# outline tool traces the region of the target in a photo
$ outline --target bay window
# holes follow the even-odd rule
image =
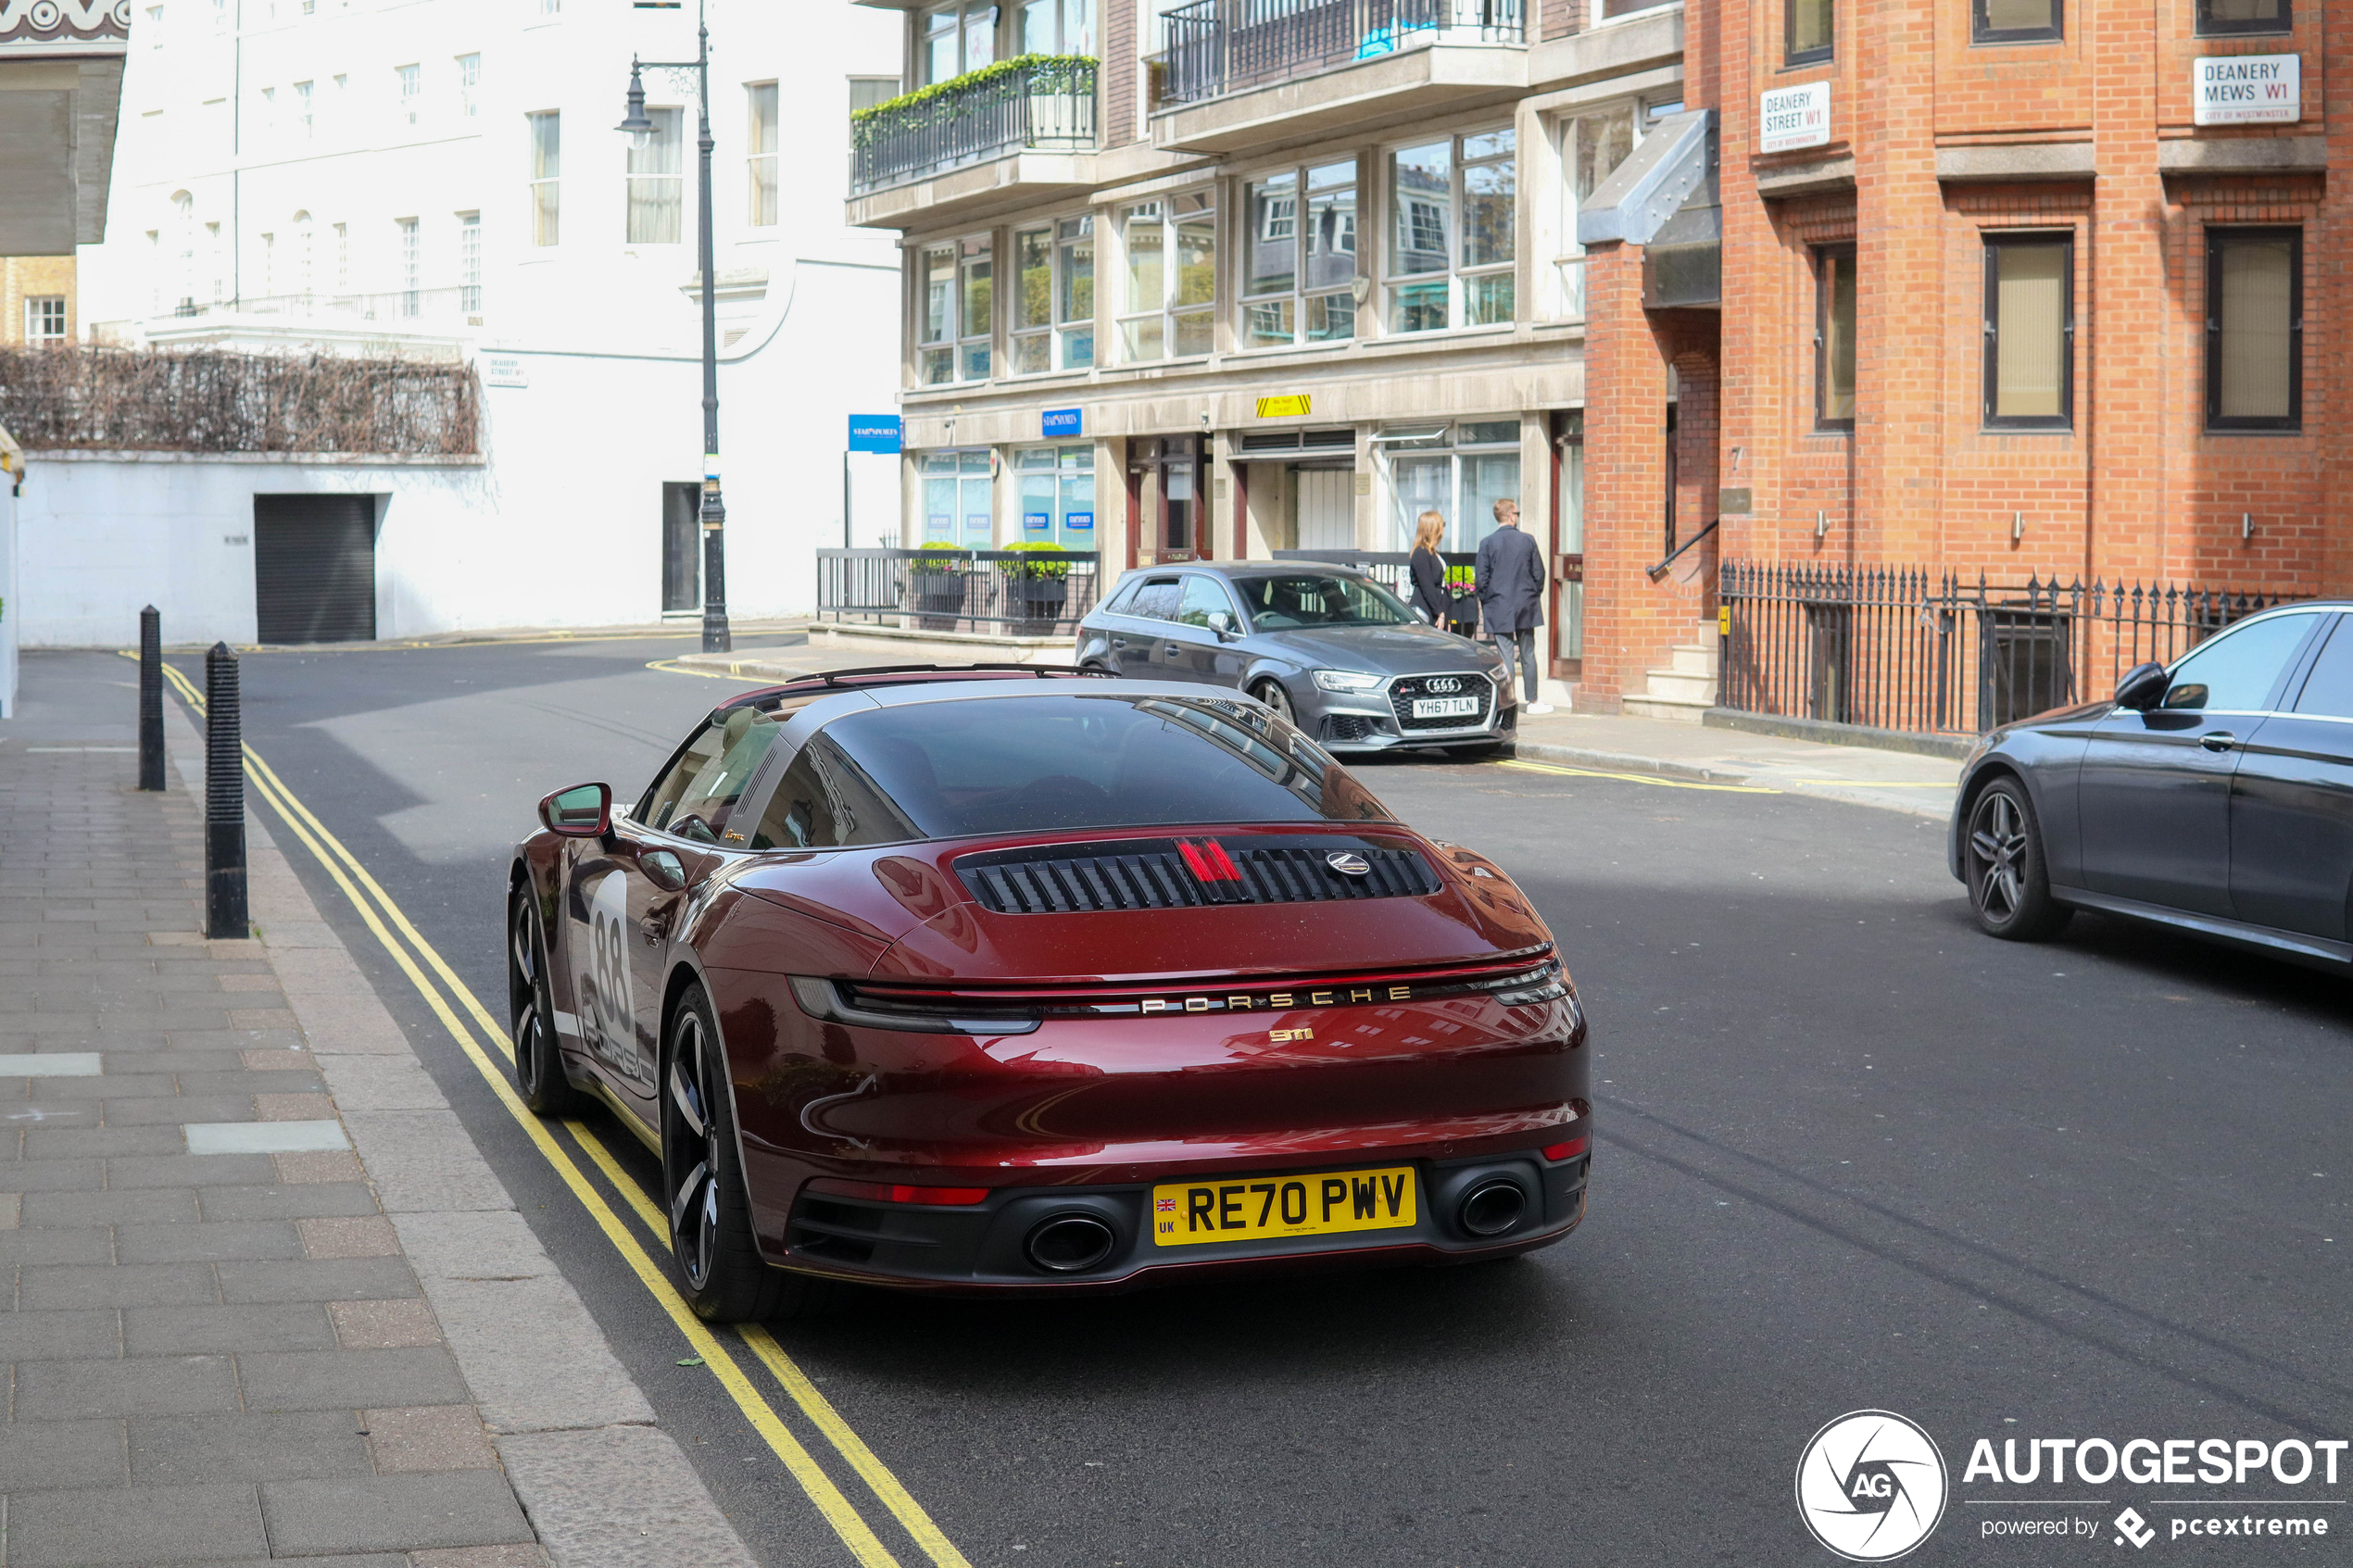
[[[1512,321],[1515,318],[1516,132],[1505,129],[1396,149],[1389,156],[1393,234],[1389,263],[1389,332],[1401,333]]]
[[[1121,238],[1126,258],[1125,292],[1120,324],[1122,362],[1131,363],[1206,355],[1214,347],[1215,212],[1214,194],[1204,191],[1132,206],[1120,214]]]
[[[1248,182],[1239,328],[1239,346],[1252,347],[1349,340],[1354,336],[1357,216],[1354,161],[1346,161],[1287,170]]]

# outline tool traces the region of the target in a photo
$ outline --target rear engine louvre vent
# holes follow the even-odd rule
[[[1292,839],[1142,839],[988,853],[961,858],[954,867],[978,903],[998,913],[1083,912],[1428,896],[1439,890],[1436,875],[1416,851],[1379,847],[1358,839],[1320,835]]]

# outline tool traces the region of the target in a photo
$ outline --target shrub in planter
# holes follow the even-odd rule
[[[1069,562],[1060,559],[1035,559],[1009,562],[1005,568],[1013,580],[1013,596],[1021,606],[1019,612],[1023,634],[1049,635],[1067,607]],[[1043,541],[1022,541],[1007,545],[1007,552],[1061,554],[1061,546]]]
[[[910,590],[921,630],[951,630],[963,611],[969,564],[954,545],[934,542],[921,546],[910,572]]]

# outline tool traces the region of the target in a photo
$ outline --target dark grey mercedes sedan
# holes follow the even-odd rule
[[[1494,649],[1422,622],[1393,596],[1361,571],[1313,563],[1233,561],[1145,569],[1128,573],[1078,628],[1076,659],[1083,666],[1146,679],[1188,681],[1239,689],[1255,696],[1334,752],[1431,746],[1491,755],[1513,743],[1518,712],[1508,671]]]
[[[2336,969],[2353,959],[2353,603],[2308,601],[2237,621],[2172,663],[2138,665],[2122,678],[2112,699],[2052,711],[1991,732],[1964,766],[1950,839],[1950,868],[1968,887],[1979,923],[1994,936],[2032,940],[2057,935],[2078,907],[2158,922],[2203,936]]]

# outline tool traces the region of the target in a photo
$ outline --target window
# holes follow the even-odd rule
[[[649,794],[646,810],[639,819],[647,827],[701,843],[744,843],[742,830],[729,832],[729,820],[753,773],[783,730],[774,716],[748,708],[732,710],[724,721],[710,721]]]
[[[182,191],[174,194],[171,199],[173,209],[172,233],[175,257],[174,283],[170,295],[180,314],[195,314],[195,221],[194,216],[192,194]]]
[[[271,232],[263,232],[258,236],[260,254],[261,298],[272,298],[278,294],[277,266],[275,234]]]
[[[401,295],[398,313],[405,318],[415,318],[420,312],[421,239],[419,220],[413,217],[396,220]]]
[[[2071,306],[2072,241],[2069,234],[1988,235],[1985,242],[1984,420],[1993,427],[2071,429],[2071,368],[2073,328]]]
[[[990,374],[992,289],[990,241],[984,237],[924,251],[918,371],[920,384],[943,384],[959,380],[986,380]]]
[[[773,227],[778,222],[778,86],[772,82],[749,86],[747,139],[749,181],[748,222],[754,227]]]
[[[1470,552],[1495,528],[1494,502],[1519,499],[1519,421],[1515,418],[1403,428],[1376,436],[1376,452],[1386,458],[1391,485],[1393,549],[1409,549],[1419,514],[1433,509],[1447,519],[1444,549]]]
[[[226,254],[218,220],[205,223],[206,251],[209,265],[209,295],[211,303],[217,306],[224,302],[226,296],[227,282]]]
[[[2208,229],[2207,234],[2207,425],[2214,430],[2292,430],[2300,426],[2301,358],[2301,230],[2297,228]]]
[[[531,191],[533,205],[534,245],[553,246],[559,243],[560,222],[560,112],[557,111],[532,112],[525,116],[531,141]]]
[[[655,127],[642,147],[631,145],[627,153],[626,242],[632,244],[678,244],[682,236],[682,194],[681,160],[683,109],[673,107],[649,108],[645,112]]]
[[[2241,34],[2284,33],[2293,31],[2291,0],[2197,0],[2196,31],[2201,36]]]
[[[856,713],[835,720],[806,746],[825,794],[851,801],[854,816],[809,801],[809,829],[829,821],[837,838],[810,830],[807,843],[873,844],[910,838],[1183,823],[1393,820],[1378,802],[1288,724],[1270,716],[1242,717],[1240,705],[1214,700],[1132,696],[1106,691],[1087,696],[980,698]],[[795,776],[789,768],[767,818],[804,816],[783,799]],[[779,822],[777,842],[799,842],[799,834]],[[881,809],[855,811],[855,805],[870,799]]]
[[[1020,538],[1026,542],[1051,543],[1067,549],[1088,550],[1095,548],[1095,499],[1092,445],[1073,445],[1023,449],[1016,456],[1020,507]]]
[[[1231,628],[1239,624],[1231,599],[1218,579],[1202,574],[1189,574],[1184,581],[1179,607],[1174,621],[1179,623],[1205,630]]]
[[[267,87],[260,91],[260,103],[257,118],[262,137],[265,142],[274,139],[278,132],[276,88]]]
[[[418,124],[422,89],[420,66],[415,63],[396,67],[400,123],[411,126]]]
[[[925,84],[943,82],[994,62],[997,56],[995,44],[999,9],[995,4],[966,4],[926,11],[922,18],[921,58]]]
[[[307,142],[312,140],[314,130],[313,100],[314,96],[314,82],[306,81],[294,83],[296,129],[301,139]]]
[[[1973,0],[1973,44],[2056,41],[2062,37],[2061,0]]]
[[[853,116],[864,109],[870,108],[901,95],[901,80],[896,77],[854,75],[847,78],[850,112]]]
[[[1388,331],[1401,333],[1511,321],[1515,316],[1515,131],[1506,129],[1396,150],[1390,155],[1390,194],[1394,222],[1390,269]]]
[[[1355,335],[1354,283],[1357,268],[1357,206],[1353,160],[1284,171],[1249,183],[1239,338],[1242,347],[1349,340]]]
[[[2341,617],[2317,657],[2294,705],[2294,710],[2301,714],[2353,719],[2353,631]]]
[[[67,305],[63,295],[51,296],[28,296],[24,301],[24,341],[31,345],[58,345],[68,342]]]
[[[346,224],[339,222],[333,225],[335,252],[335,282],[338,293],[347,293],[349,282],[348,232]]]
[[[925,453],[923,459],[925,543],[947,543],[972,549],[989,549],[994,535],[989,452],[984,449]]]
[[[2173,668],[2169,687],[2158,706],[2162,709],[2244,712],[2267,711],[2271,691],[2316,624],[2315,615],[2299,613],[2274,617],[2221,633],[2188,655]]]
[[[537,13],[545,18],[560,15],[561,10],[561,0],[537,0]]]
[[[1215,215],[1214,194],[1202,191],[1126,207],[1120,216],[1126,257],[1125,313],[1120,320],[1122,360],[1130,363],[1206,355],[1214,348]]]
[[[1856,294],[1855,245],[1820,246],[1817,251],[1818,310],[1816,331],[1816,427],[1824,430],[1853,430],[1855,420]]]
[[[480,82],[480,54],[471,53],[455,57],[459,116],[469,119],[476,118],[478,113],[477,92]]]
[[[1091,215],[1059,220],[1054,226],[1018,232],[1014,237],[1017,284],[1011,345],[1013,374],[1086,368],[1093,364],[1094,253]]]
[[[1019,54],[1031,54],[1089,56],[1094,56],[1094,0],[1019,0],[1017,15]]]
[[[1233,583],[1257,632],[1341,626],[1386,626],[1413,623],[1415,617],[1398,599],[1378,584],[1360,579],[1316,573],[1293,575],[1252,575]],[[1185,611],[1198,603],[1192,584],[1210,581],[1197,575],[1188,578],[1184,607],[1173,619],[1189,621]]]
[[[146,11],[147,28],[151,49],[161,49],[164,44],[163,27],[164,6],[149,6]]]
[[[1576,241],[1576,215],[1593,192],[1629,154],[1639,139],[1638,118],[1630,107],[1582,117],[1564,124],[1561,131],[1562,159],[1568,197],[1567,221],[1560,225],[1565,240],[1563,255],[1555,261],[1560,275],[1562,318],[1580,320],[1586,313],[1584,279],[1585,258],[1581,245]]]
[[[314,287],[314,271],[312,219],[308,211],[298,211],[294,218],[296,245],[294,284],[296,293],[307,305]]]
[[[1834,51],[1834,0],[1785,0],[1785,64],[1791,66],[1831,60]]]
[[[481,282],[482,270],[480,214],[476,212],[459,213],[459,240],[460,310],[471,317],[481,314]]]

